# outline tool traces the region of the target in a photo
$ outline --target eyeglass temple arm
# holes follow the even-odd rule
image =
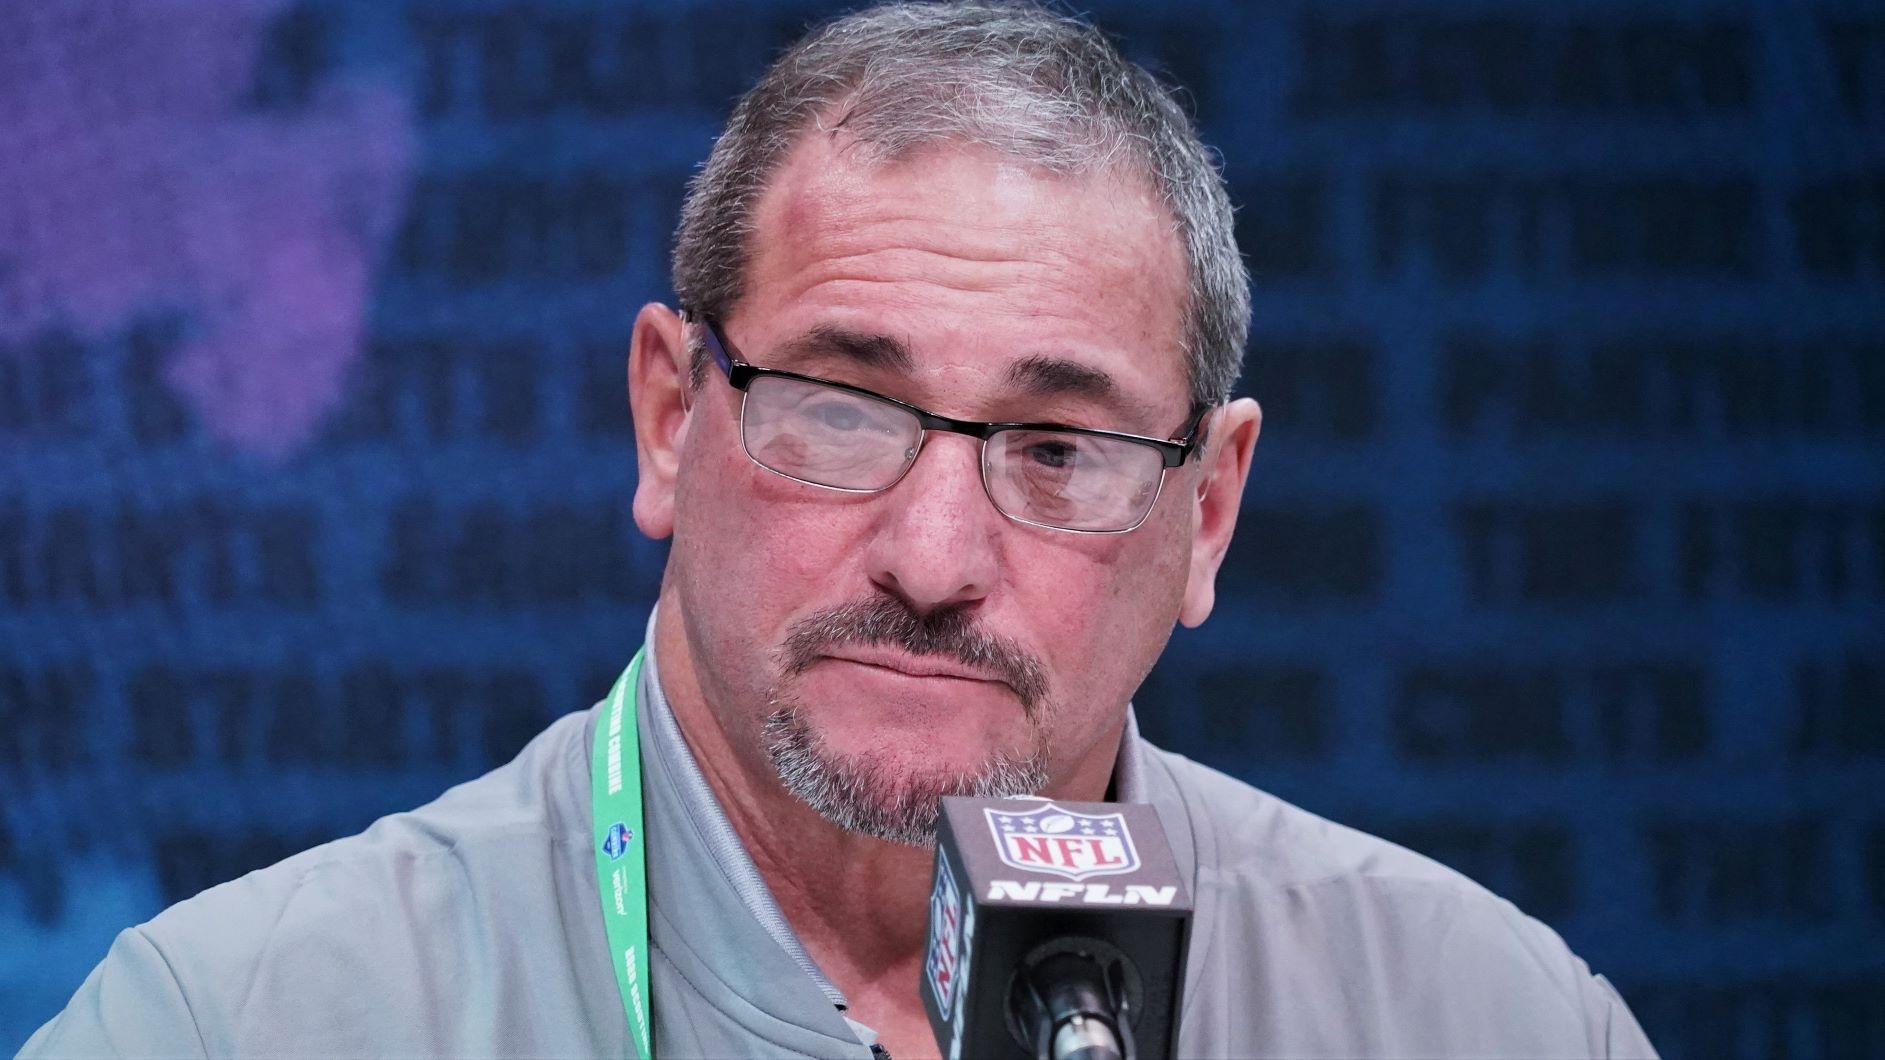
[[[1202,451],[1208,439],[1211,422],[1210,415],[1218,406],[1208,404],[1199,406],[1194,413],[1190,429],[1184,442],[1184,451],[1179,463],[1189,459],[1191,455]]]
[[[679,309],[679,314],[684,324],[697,322],[702,325],[705,348],[722,372],[731,376],[732,372],[732,358],[718,336],[717,329],[704,315],[684,306]]]

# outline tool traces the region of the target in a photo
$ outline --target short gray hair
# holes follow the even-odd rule
[[[981,145],[1060,174],[1118,167],[1149,179],[1175,221],[1187,260],[1188,295],[1182,335],[1193,401],[1205,405],[1226,401],[1239,373],[1249,320],[1249,280],[1234,240],[1231,206],[1212,152],[1202,144],[1175,93],[1127,59],[1094,27],[1029,3],[973,2],[884,4],[838,19],[793,45],[738,103],[702,171],[688,185],[673,257],[673,284],[682,305],[711,317],[724,317],[741,296],[755,206],[786,153],[812,123],[831,111],[830,128],[846,128],[876,159],[893,160],[922,145],[951,140]],[[705,358],[696,352],[696,384]]]

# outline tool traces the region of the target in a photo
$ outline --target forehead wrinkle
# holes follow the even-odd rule
[[[874,203],[848,210],[821,203],[827,213],[821,217],[819,207],[797,202],[788,214],[805,237],[795,246],[766,246],[788,270],[846,277],[873,272],[879,278],[919,277],[963,290],[984,291],[1018,283],[1039,282],[1065,287],[1064,273],[1081,273],[1100,265],[1136,274],[1139,264],[1095,259],[1093,248],[1075,242],[1058,226],[1026,218],[980,220],[957,216],[944,221],[920,214],[891,213]]]
[[[1023,258],[987,256],[977,257],[945,250],[903,245],[851,251],[804,255],[804,259],[793,263],[799,295],[828,282],[914,284],[972,293],[987,293],[1031,285],[1071,293],[1076,289],[1061,277],[1060,266]]]
[[[883,292],[870,297],[887,299],[886,304],[914,307],[927,307],[925,291],[946,297],[1017,294],[1029,305],[1031,315],[1084,322],[1060,303],[1081,303],[1092,297],[1092,281],[1056,264],[1028,258],[968,258],[946,252],[909,247],[876,247],[856,252],[789,262],[775,300],[782,305],[814,300],[819,292],[835,292],[841,303],[854,300],[850,287]],[[1140,335],[1138,341],[1157,341],[1152,335]]]

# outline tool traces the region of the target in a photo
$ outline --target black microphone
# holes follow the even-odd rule
[[[948,797],[939,816],[928,942],[919,991],[946,1060],[1167,1060],[1174,1050],[1193,907],[1153,808],[1142,804],[1057,802],[1038,798],[986,799]]]

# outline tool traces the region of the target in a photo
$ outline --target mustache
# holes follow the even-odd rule
[[[1034,716],[1048,691],[1046,666],[1010,638],[980,630],[960,605],[920,614],[896,596],[884,595],[868,600],[852,602],[806,616],[793,623],[780,650],[786,674],[795,677],[832,648],[850,645],[898,647],[912,655],[944,657],[993,675],[1011,687],[1030,718]]]

